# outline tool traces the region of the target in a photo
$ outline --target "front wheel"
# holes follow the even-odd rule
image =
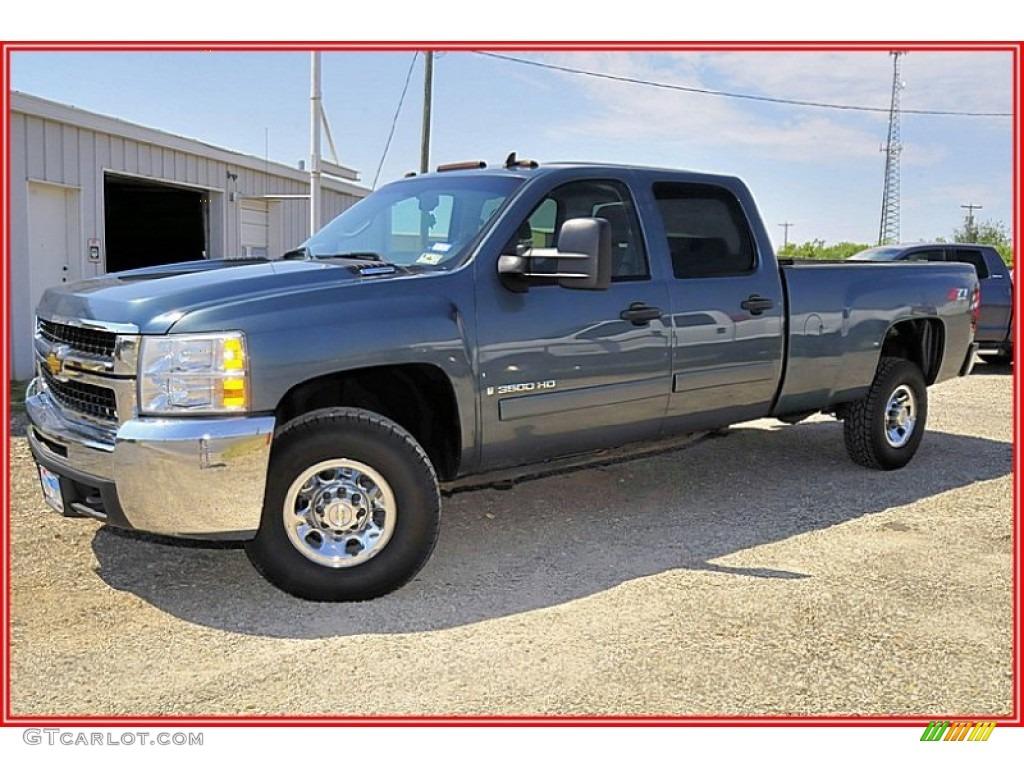
[[[844,418],[844,441],[849,456],[856,463],[873,469],[891,470],[903,467],[912,459],[917,450],[924,433],[928,409],[926,384],[920,369],[916,364],[901,358],[885,357],[881,361],[868,393],[863,399],[850,405]]]
[[[378,414],[355,408],[330,408],[303,415],[285,425],[275,438],[260,528],[255,539],[246,545],[247,555],[262,575],[281,589],[300,598],[321,601],[360,601],[380,596],[401,587],[423,567],[435,546],[440,526],[440,500],[435,472],[423,449],[405,429]]]

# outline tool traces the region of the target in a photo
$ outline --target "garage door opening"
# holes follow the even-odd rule
[[[105,224],[107,272],[174,263],[205,258],[207,249],[208,194],[195,190],[108,175],[104,179]]]

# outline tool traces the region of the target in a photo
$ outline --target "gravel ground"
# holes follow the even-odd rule
[[[973,376],[932,388],[929,431],[914,462],[903,471],[880,473],[856,467],[844,455],[841,426],[823,416],[793,427],[767,420],[741,425],[724,436],[659,456],[515,484],[510,490],[470,490],[447,498],[442,538],[428,566],[409,586],[386,598],[360,605],[317,605],[290,598],[261,581],[237,546],[183,544],[115,532],[89,520],[66,520],[46,511],[24,437],[12,430],[12,543],[11,714],[18,715],[127,714],[764,714],[1006,714],[1011,710],[1012,508],[1012,380],[1009,369],[979,363]]]

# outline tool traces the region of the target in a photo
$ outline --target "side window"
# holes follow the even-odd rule
[[[486,224],[500,207],[506,198],[503,197],[496,197],[485,200],[481,207],[479,219],[481,227]]]
[[[612,281],[649,279],[648,262],[635,209],[630,194],[622,183],[611,181],[588,180],[569,183],[556,188],[536,206],[531,214],[521,225],[515,239],[515,245],[523,247],[555,248],[558,229],[568,218],[593,217],[606,219],[610,225],[612,244]],[[536,260],[533,265],[534,272],[555,271],[553,260]]]
[[[978,250],[960,249],[953,249],[950,254],[952,260],[959,262],[972,264],[975,268],[979,279],[984,279],[989,278],[990,274],[982,252]]]
[[[709,185],[682,183],[660,182],[654,184],[653,191],[666,233],[668,249],[671,256],[674,277],[682,279],[718,277],[748,273],[756,267],[756,255],[749,227],[736,198],[725,189]]]
[[[551,198],[547,198],[537,207],[528,219],[529,239],[528,246],[540,248],[550,248],[555,247],[556,231],[556,223],[558,211],[558,206],[555,200]],[[526,234],[525,229],[521,229],[521,234]]]

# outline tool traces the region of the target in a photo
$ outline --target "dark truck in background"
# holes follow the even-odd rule
[[[865,250],[850,257],[854,261],[954,262],[971,264],[975,268],[981,286],[979,319],[975,340],[979,345],[979,353],[992,355],[997,361],[1010,362],[1013,357],[1013,287],[1012,274],[996,249],[990,245],[955,243],[917,243],[906,245],[881,246]]]
[[[89,516],[111,525],[182,537],[242,539],[254,566],[275,585],[297,596],[317,600],[362,600],[387,593],[414,577],[430,556],[440,528],[440,485],[471,475],[774,415],[789,423],[821,411],[843,420],[846,450],[856,463],[887,471],[912,459],[926,430],[928,386],[969,372],[973,358],[979,278],[966,264],[778,264],[749,190],[736,178],[651,168],[521,162],[513,156],[501,168],[461,165],[389,184],[346,211],[283,261],[184,265],[114,274],[48,290],[39,305],[35,345],[39,371],[27,395],[28,436],[47,502],[67,516]]]

